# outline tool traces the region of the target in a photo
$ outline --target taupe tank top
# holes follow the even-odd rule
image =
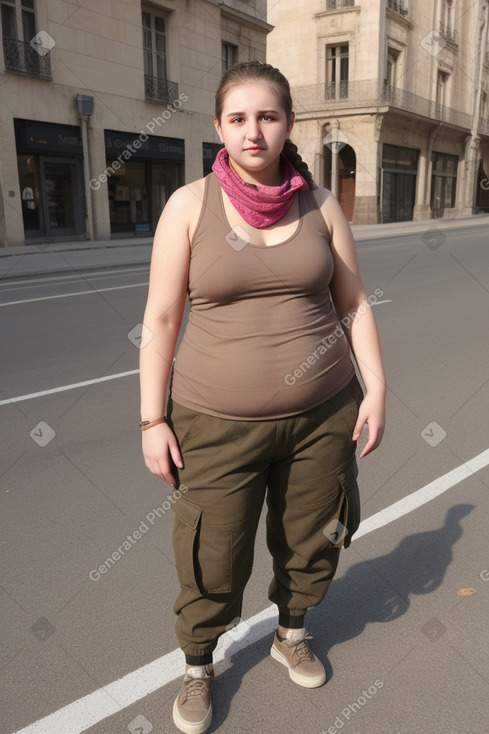
[[[355,375],[348,344],[332,305],[329,288],[333,272],[333,259],[329,244],[329,232],[312,191],[299,191],[300,219],[295,233],[281,244],[269,246],[245,243],[231,229],[225,213],[221,188],[214,173],[206,176],[204,202],[192,244],[189,277],[190,314],[182,342],[176,357],[171,390],[174,401],[193,410],[229,419],[246,420],[274,419],[297,414],[318,406],[339,392]]]

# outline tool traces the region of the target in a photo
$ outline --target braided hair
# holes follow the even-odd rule
[[[279,96],[288,120],[293,108],[289,82],[279,70],[271,65],[262,63],[258,61],[251,61],[238,63],[225,72],[218,86],[215,97],[215,116],[220,122],[225,98],[233,87],[250,81],[265,82],[272,86]],[[312,175],[306,163],[299,154],[297,146],[288,138],[284,144],[282,152],[304,178],[311,189],[315,186]]]

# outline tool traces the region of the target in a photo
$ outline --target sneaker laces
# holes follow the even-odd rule
[[[315,657],[309,646],[308,640],[313,639],[312,635],[306,634],[300,640],[294,641],[286,640],[287,645],[291,648],[295,648],[294,652],[298,657],[300,662],[306,660],[314,661]]]
[[[204,699],[207,694],[207,686],[205,681],[211,676],[208,675],[194,678],[194,677],[186,673],[185,680],[186,684],[183,691],[183,702],[190,698],[200,696]]]

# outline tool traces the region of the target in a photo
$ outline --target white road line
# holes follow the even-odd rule
[[[79,734],[104,719],[119,712],[170,682],[181,676],[183,659],[181,651],[177,649],[98,690],[85,696],[55,712],[14,733],[21,734]],[[415,492],[363,521],[353,540],[384,526],[430,501],[489,464],[489,449]],[[276,625],[277,611],[275,605],[271,605],[221,637],[214,655],[215,662],[222,661],[231,645],[233,654],[267,635],[271,634]]]
[[[83,274],[78,273],[66,275],[62,275],[47,277],[38,277],[22,280],[0,282],[0,294],[12,290],[19,290],[33,288],[43,287],[48,283],[53,286],[64,285],[68,282],[79,281],[84,283],[97,279],[102,279],[123,276],[127,276],[149,270],[149,265],[132,268],[123,268],[112,270],[91,271]]]
[[[386,525],[416,509],[435,498],[456,484],[467,478],[489,464],[489,449],[415,492],[407,496],[381,511],[371,516],[362,522],[354,537],[355,540],[370,532]]]
[[[118,286],[100,289],[93,289],[65,294],[60,294],[42,297],[33,298],[1,303],[0,307],[15,305],[26,303],[71,297],[90,294],[91,295],[104,292],[136,287],[147,286],[148,282]]]
[[[40,397],[47,395],[65,391],[82,387],[131,375],[138,373],[139,369],[129,371],[115,374],[89,380],[49,389],[34,393],[18,396],[0,401],[0,406],[19,402]]]

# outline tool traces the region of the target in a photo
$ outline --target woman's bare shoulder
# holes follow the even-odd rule
[[[187,213],[192,212],[196,209],[200,210],[203,202],[205,187],[205,177],[184,185],[177,189],[169,198],[166,206],[169,206],[173,209],[181,209],[182,211]]]
[[[315,184],[312,190],[314,194],[317,203],[320,208],[328,201],[328,199],[334,198],[330,190],[316,184]]]

